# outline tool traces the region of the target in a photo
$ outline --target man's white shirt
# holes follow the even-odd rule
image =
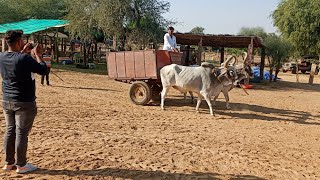
[[[169,33],[166,33],[164,36],[164,41],[163,50],[171,51],[172,50],[175,48],[177,48],[176,37],[174,35],[170,36]]]

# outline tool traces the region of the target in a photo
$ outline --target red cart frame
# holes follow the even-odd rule
[[[183,53],[177,52],[170,52],[163,50],[145,50],[143,51],[131,51],[111,52],[107,54],[107,67],[109,78],[119,81],[131,84],[129,91],[129,96],[132,102],[138,105],[144,105],[148,104],[152,100],[156,101],[160,99],[160,94],[162,87],[160,76],[160,69],[165,66],[173,63],[176,64],[183,64]]]

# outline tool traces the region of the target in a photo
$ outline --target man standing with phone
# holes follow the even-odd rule
[[[23,38],[22,40],[23,31],[19,30],[10,30],[6,32],[5,37],[6,42],[9,48],[7,52],[0,53],[0,70],[2,78],[2,88],[3,98],[2,105],[6,123],[6,131],[4,139],[5,161],[5,165],[2,169],[7,171],[12,170],[16,166],[17,168],[16,173],[24,173],[34,171],[37,167],[27,162],[26,154],[27,152],[28,136],[33,124],[37,111],[35,91],[35,82],[34,73],[42,75],[46,74],[46,65],[42,59],[42,47],[38,44],[31,50],[31,44],[24,45]],[[31,51],[32,57],[26,54]]]

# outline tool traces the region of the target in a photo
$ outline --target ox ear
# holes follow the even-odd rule
[[[233,84],[233,82],[231,78],[226,75],[221,76],[221,74],[218,78],[218,79],[222,84],[224,86],[228,86],[232,84]]]
[[[217,78],[218,78],[219,81],[222,81],[222,77],[225,76],[228,71],[226,70],[228,69],[223,68],[225,69],[221,69],[221,71]]]

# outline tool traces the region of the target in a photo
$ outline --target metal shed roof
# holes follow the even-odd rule
[[[68,25],[69,21],[65,20],[44,19],[43,19],[31,19],[27,20],[18,22],[3,24],[0,25],[0,34],[4,34],[6,31],[11,30],[23,30],[24,34],[30,34],[41,31],[51,28],[56,27],[62,27]]]
[[[202,45],[205,46],[218,47],[239,48],[247,48],[250,43],[251,45],[251,39],[253,39],[254,47],[264,47],[263,43],[261,38],[254,36],[246,36],[226,35],[202,35],[186,33],[175,33],[176,39],[178,44],[187,45],[198,45],[201,39],[202,39]]]

